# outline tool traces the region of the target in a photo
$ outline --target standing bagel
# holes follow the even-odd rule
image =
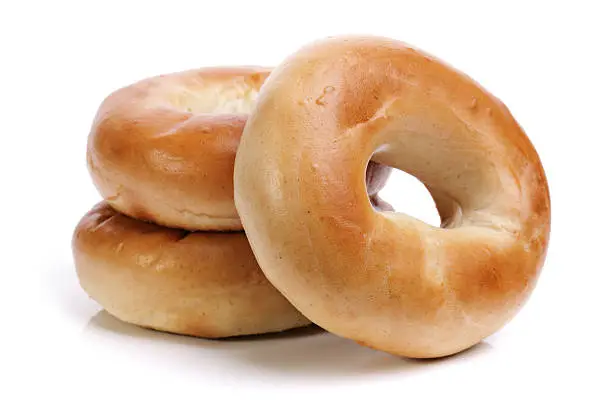
[[[350,37],[324,40],[301,49],[273,71],[264,86],[246,128],[237,154],[234,180],[236,205],[253,250],[265,275],[304,315],[325,329],[377,349],[412,357],[440,357],[464,350],[499,329],[516,314],[532,292],[545,257],[550,227],[550,202],[546,179],[537,152],[505,106],[471,79],[434,58],[397,41],[382,38]],[[363,174],[369,159],[406,171],[421,180],[432,193],[442,220],[442,228],[434,227],[404,214],[374,210],[367,197]]]

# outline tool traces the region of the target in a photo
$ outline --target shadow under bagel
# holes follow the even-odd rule
[[[323,378],[334,381],[363,376],[399,374],[416,374],[437,366],[458,363],[485,355],[492,351],[493,347],[488,342],[482,342],[466,351],[444,358],[422,360],[400,357],[363,347],[350,340],[339,337],[325,331],[315,325],[274,333],[234,337],[223,339],[207,339],[169,333],[148,329],[122,322],[102,310],[92,317],[83,330],[83,336],[88,339],[104,341],[113,336],[118,336],[123,345],[125,335],[130,338],[135,347],[146,352],[148,357],[160,360],[160,364],[165,365],[167,359],[182,365],[187,362],[194,370],[205,370],[210,368],[209,356],[214,355],[225,361],[231,360],[231,375],[247,375],[253,370],[262,371],[285,378],[304,380],[319,380]]]

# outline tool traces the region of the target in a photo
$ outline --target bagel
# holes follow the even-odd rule
[[[105,203],[100,203],[84,216],[76,228],[73,238],[73,253],[80,284],[89,295],[110,313],[122,321],[162,331],[201,337],[214,338],[282,331],[310,324],[265,278],[257,264],[243,232],[192,232],[167,228],[129,218],[118,213]]]
[[[544,171],[534,147],[506,107],[473,80],[430,55],[395,40],[373,37],[344,37],[323,40],[304,47],[275,69],[264,85],[244,131],[236,159],[234,185],[236,205],[251,245],[265,275],[306,317],[327,330],[373,348],[408,357],[423,358],[448,356],[470,347],[502,327],[526,302],[536,283],[546,253],[550,228],[550,198]],[[405,214],[375,210],[368,200],[362,174],[369,159],[414,175],[429,188],[442,220],[442,227],[431,226]]]
[[[87,151],[87,163],[95,185],[106,201],[115,209],[131,217],[165,226],[195,230],[242,230],[233,201],[233,166],[235,154],[246,118],[269,71],[265,68],[237,67],[233,68],[206,68],[149,78],[114,92],[101,105],[94,121],[89,137]]]

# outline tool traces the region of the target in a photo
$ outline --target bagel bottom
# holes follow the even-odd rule
[[[89,295],[112,315],[123,321],[145,327],[168,332],[210,338],[277,332],[311,324],[266,279],[259,267],[243,232],[193,232],[168,228],[132,219],[117,212],[105,203],[100,203],[85,215],[76,228],[73,238],[73,253],[80,284]]]

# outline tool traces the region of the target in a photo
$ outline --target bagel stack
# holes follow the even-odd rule
[[[112,315],[126,322],[162,331],[211,338],[276,332],[311,324],[266,279],[253,255],[234,205],[233,177],[234,159],[244,125],[270,69],[254,67],[208,68],[149,78],[114,92],[101,104],[88,138],[87,163],[94,184],[105,200],[95,206],[81,219],[73,235],[73,253],[80,284],[88,294]],[[365,177],[372,197],[382,188],[390,172],[388,167],[371,163]],[[371,202],[386,208],[377,197]]]

